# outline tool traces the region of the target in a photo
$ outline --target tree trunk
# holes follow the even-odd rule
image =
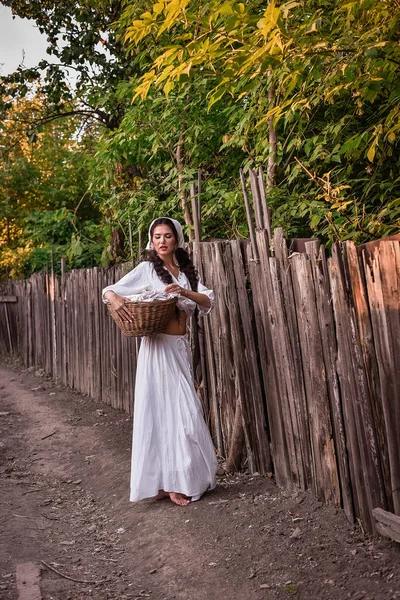
[[[267,184],[268,188],[274,187],[275,181],[276,167],[277,145],[277,138],[276,131],[274,123],[274,119],[272,115],[268,120],[269,138],[269,153],[267,169]],[[271,84],[268,93],[269,109],[271,109],[275,102],[275,92],[274,88]]]
[[[118,260],[124,253],[124,243],[125,241],[123,232],[121,228],[112,228],[110,238],[110,250],[111,264],[115,264]]]
[[[183,136],[181,132],[178,142],[176,152],[176,161],[178,173],[178,187],[180,199],[184,217],[185,224],[190,226],[189,233],[189,241],[192,242],[193,240],[193,220],[190,211],[188,201],[187,191],[182,187],[183,179],[183,170],[184,166],[183,157]]]

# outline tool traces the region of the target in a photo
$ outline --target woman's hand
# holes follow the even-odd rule
[[[186,294],[187,290],[177,284],[173,283],[174,284],[169,284],[164,290],[166,294],[178,294],[184,296],[188,295]]]
[[[130,301],[129,300],[111,291],[107,291],[104,295],[106,299],[112,310],[118,314],[122,321],[132,322],[132,315],[126,307],[126,303]]]

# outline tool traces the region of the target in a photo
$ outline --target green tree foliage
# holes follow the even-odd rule
[[[2,0],[19,16],[34,19],[48,40],[48,52],[58,64],[43,61],[34,69],[19,68],[15,73],[0,79],[2,169],[0,173],[0,253],[3,272],[24,275],[49,263],[52,244],[55,257],[67,254],[71,267],[112,262],[131,255],[127,241],[131,230],[135,247],[150,220],[163,212],[185,220],[187,233],[192,232],[189,187],[201,169],[203,231],[210,237],[237,237],[248,235],[238,175],[239,168],[263,166],[268,175],[267,191],[276,226],[283,226],[290,237],[318,235],[325,241],[352,239],[359,242],[397,232],[400,224],[400,177],[399,173],[400,89],[400,0],[300,1],[166,0],[115,1],[83,0],[64,4],[54,1]],[[77,84],[71,87],[66,76],[73,69]]]
[[[40,32],[46,35],[48,44],[47,52],[51,57],[52,61],[43,60],[34,68],[25,68],[22,64],[14,73],[0,78],[0,115],[3,119],[13,104],[40,89],[42,96],[40,108],[25,125],[34,133],[47,123],[51,123],[65,118],[78,117],[84,129],[88,123],[95,123],[102,128],[103,135],[118,129],[130,100],[117,93],[118,86],[123,82],[127,82],[138,73],[138,63],[124,51],[111,26],[121,15],[124,2],[99,0],[91,1],[81,0],[71,3],[54,0],[3,0],[2,4],[10,7],[15,15],[34,20]],[[103,232],[109,236],[109,248],[104,254],[103,259],[118,260],[123,252],[124,242],[122,231],[113,229],[114,218],[103,211]],[[92,195],[101,204],[101,197],[92,189]]]
[[[42,111],[28,124],[32,130],[44,123],[73,114],[85,119],[95,119],[103,126],[101,140],[90,166],[90,192],[97,200],[110,241],[103,255],[103,260],[116,261],[127,248],[128,229],[131,224],[136,242],[138,230],[161,211],[173,212],[185,220],[191,234],[190,202],[188,195],[189,184],[198,168],[202,169],[205,190],[203,215],[210,228],[209,235],[244,235],[246,231],[243,206],[239,199],[237,172],[244,154],[236,148],[219,153],[230,112],[217,107],[211,114],[207,110],[208,82],[200,79],[189,92],[166,99],[161,93],[145,101],[132,102],[138,78],[144,72],[157,51],[152,42],[145,42],[133,53],[125,51],[119,38],[110,24],[120,18],[126,2],[77,2],[70,5],[54,2],[22,1],[2,2],[11,6],[16,15],[34,19],[42,32],[47,34],[49,45],[48,52],[59,59],[59,64],[53,65],[44,61],[35,69],[22,69],[3,79],[3,97],[20,98],[44,75]],[[66,79],[67,68],[73,68],[77,76],[74,105],[71,109],[72,91]],[[147,2],[136,3],[134,8],[140,16]]]
[[[8,117],[0,127],[0,276],[25,276],[49,266],[53,255],[56,265],[60,256],[67,256],[70,267],[90,266],[99,262],[105,245],[103,228],[100,223],[100,214],[94,205],[92,196],[88,192],[89,160],[95,132],[88,130],[79,132],[76,117],[46,124],[32,133],[26,130],[26,121],[30,122],[36,113],[42,110],[40,99],[36,98],[20,101],[7,112]]]
[[[176,87],[184,90],[188,80],[200,71],[214,83],[208,97],[209,107],[223,98],[235,101],[243,117],[231,125],[231,144],[248,150],[248,164],[266,163],[270,150],[268,131],[272,118],[277,131],[278,143],[276,186],[270,192],[276,223],[284,224],[293,235],[310,230],[329,239],[353,239],[360,241],[398,231],[400,217],[399,180],[400,83],[398,74],[400,62],[400,6],[398,0],[372,0],[340,2],[306,0],[302,2],[250,2],[245,4],[229,1],[196,2],[185,0],[171,0],[166,2],[155,2],[138,18],[132,19],[133,3],[129,3],[121,21],[123,28],[121,32],[129,49],[138,48],[147,37],[156,40],[169,35],[169,43],[162,47],[136,88],[136,94],[144,99],[153,87],[162,88],[166,94]]]
[[[97,165],[92,185],[108,198],[104,203],[103,208],[114,215],[127,234],[130,221],[134,232],[145,229],[150,221],[160,214],[179,214],[185,219],[185,206],[189,213],[186,223],[191,234],[189,185],[198,178],[198,170],[201,170],[203,187],[202,204],[203,225],[209,236],[215,237],[245,235],[247,231],[243,204],[237,180],[237,174],[245,156],[238,147],[221,149],[227,129],[226,123],[233,118],[234,107],[217,104],[209,111],[207,107],[208,80],[195,81],[182,93],[172,91],[168,98],[156,91],[143,100],[137,98],[127,111],[120,127],[102,138],[95,159]],[[134,83],[120,91],[132,97]]]

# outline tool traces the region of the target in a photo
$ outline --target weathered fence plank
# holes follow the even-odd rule
[[[206,371],[205,376],[208,382],[209,404],[212,409],[211,426],[214,441],[220,456],[224,456],[225,448],[221,422],[221,415],[218,397],[218,378],[216,368],[214,350],[217,346],[217,340],[213,341],[213,333],[217,339],[218,333],[213,331],[213,327],[214,323],[213,314],[211,314],[209,320],[203,320],[204,331],[205,335],[205,365]],[[200,255],[198,264],[201,263],[203,271],[203,281],[207,280],[210,287],[215,285],[214,265],[210,263],[210,249],[207,245],[199,244]],[[219,300],[216,299],[216,306]]]
[[[245,407],[246,380],[243,332],[241,328],[238,300],[235,288],[235,283],[232,265],[232,255],[230,245],[225,243],[217,243],[212,246],[215,264],[218,269],[219,279],[219,292],[216,297],[223,303],[218,312],[221,320],[221,334],[219,338],[219,351],[216,357],[218,361],[217,371],[219,375],[219,381],[224,384],[225,390],[221,390],[220,403],[223,431],[225,430],[225,449],[231,449],[236,410],[240,412],[248,463],[251,471],[255,471],[254,453],[250,443],[250,419]],[[240,447],[232,459],[237,469],[240,464]],[[221,401],[225,392],[230,400],[229,404]],[[238,415],[235,423],[241,423]],[[218,333],[218,324],[216,323],[215,332]],[[229,408],[230,416],[224,414]],[[236,431],[234,438],[237,439]],[[223,424],[225,420],[225,428]]]
[[[386,497],[390,498],[390,489],[389,460],[386,439],[386,431],[382,403],[380,399],[380,390],[379,373],[373,334],[365,275],[362,269],[361,258],[354,243],[348,242],[344,245],[343,252],[351,285],[358,335],[367,379],[379,453],[382,472],[385,488]],[[393,504],[389,503],[389,509]]]
[[[257,356],[252,327],[251,312],[246,287],[245,274],[240,241],[234,241],[230,244],[232,251],[232,257],[235,280],[234,288],[236,289],[244,344],[244,384],[247,392],[244,398],[247,417],[249,421],[248,426],[251,437],[251,445],[254,449],[255,461],[255,467],[257,471],[263,474],[270,472],[272,467],[266,430],[265,413],[263,405],[263,400]]]
[[[305,246],[311,262],[313,275],[316,303],[322,346],[322,354],[325,367],[326,383],[328,390],[329,404],[336,458],[339,478],[341,501],[346,514],[350,521],[354,521],[354,513],[345,436],[341,402],[341,396],[336,368],[337,346],[334,317],[332,307],[332,300],[327,261],[324,248],[316,242],[309,242]]]
[[[304,382],[297,318],[291,272],[286,242],[281,229],[276,229],[274,237],[274,247],[276,259],[276,298],[281,305],[282,317],[282,335],[285,347],[284,353],[286,361],[286,370],[285,377],[288,382],[288,397],[293,430],[296,439],[295,450],[297,457],[297,463],[299,484],[302,489],[308,489],[311,484],[311,458],[310,435],[307,416],[306,394]],[[281,291],[277,291],[278,285]]]
[[[379,533],[395,541],[400,543],[400,517],[395,515],[380,508],[374,508],[372,512],[376,522],[376,528]]]
[[[376,353],[379,371],[380,395],[385,423],[385,436],[389,460],[390,482],[390,503],[396,515],[400,515],[400,390],[398,378],[400,371],[400,355],[399,351],[400,329],[400,242],[384,242],[370,252],[365,252],[364,261]]]
[[[349,454],[349,462],[356,516],[360,518],[367,526],[369,530],[373,530],[372,509],[377,506],[386,507],[381,470],[378,453],[367,380],[356,328],[354,311],[339,247],[335,245],[333,249],[333,255],[329,263],[335,320],[338,339],[338,353],[337,368],[342,396],[342,404],[345,422],[345,432]]]
[[[288,456],[288,444],[285,431],[282,406],[282,396],[284,392],[278,386],[276,340],[274,336],[275,319],[273,307],[273,295],[269,261],[269,242],[265,231],[257,231],[256,236],[260,259],[260,264],[253,260],[248,247],[247,258],[251,284],[257,334],[258,349],[261,368],[270,435],[271,439],[271,453],[273,460],[276,479],[279,484],[285,487],[290,487],[292,480]]]
[[[301,442],[298,421],[293,399],[296,392],[293,385],[292,360],[288,336],[289,336],[284,305],[277,267],[277,262],[275,258],[270,258],[271,292],[273,302],[272,309],[274,316],[274,327],[273,331],[274,351],[276,358],[281,407],[284,432],[288,448],[288,458],[292,483],[305,490],[305,480],[300,449]]]
[[[298,328],[304,380],[306,393],[308,429],[310,433],[310,447],[311,451],[310,464],[312,472],[311,485],[316,496],[325,502],[340,505],[339,485],[329,406],[328,388],[326,384],[327,378],[323,356],[323,349],[318,317],[317,308],[311,262],[306,254],[297,253],[290,258],[293,286],[298,323]]]
[[[218,400],[217,382],[214,355],[212,344],[212,315],[209,318],[201,319],[200,326],[202,330],[202,334],[204,350],[204,364],[200,365],[203,371],[202,376],[204,383],[204,391],[208,396],[208,404],[210,412],[209,416],[210,426],[215,445],[220,456],[224,456],[224,448]],[[196,243],[194,246],[194,259],[203,282],[206,281],[210,288],[215,287],[216,281],[213,280],[212,267],[208,261],[208,245],[203,243]]]

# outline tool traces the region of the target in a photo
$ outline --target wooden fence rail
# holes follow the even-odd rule
[[[269,226],[253,230],[251,241],[194,242],[193,257],[205,284],[216,291],[215,310],[191,327],[195,380],[218,453],[226,459],[229,469],[244,468],[263,474],[273,471],[280,487],[310,489],[322,501],[343,507],[349,519],[359,518],[369,531],[374,531],[373,509],[377,507],[400,514],[400,236],[356,247],[351,241],[334,247],[330,259],[316,239],[305,243],[300,253],[286,241],[281,230],[275,230],[272,240]],[[62,383],[122,410],[132,412],[138,340],[124,337],[110,319],[100,297],[101,289],[124,274],[124,266],[108,269],[98,268],[70,271],[59,278],[49,273],[39,273],[24,281],[10,281],[0,286],[0,352],[19,356],[26,367],[40,367]],[[253,199],[258,182],[253,176]]]

